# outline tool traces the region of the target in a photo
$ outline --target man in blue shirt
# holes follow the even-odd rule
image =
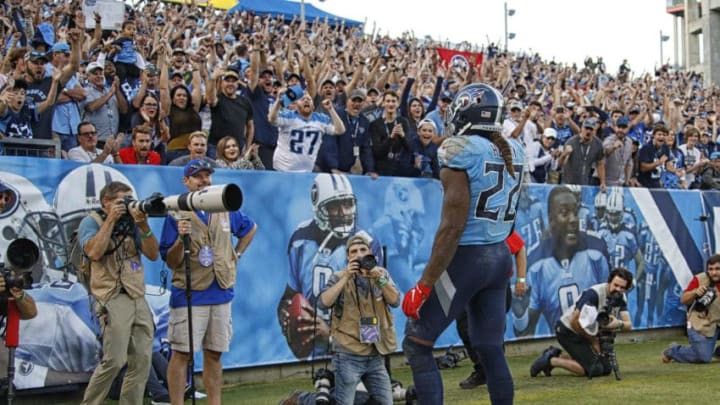
[[[188,361],[201,342],[203,347],[203,381],[208,394],[208,403],[220,403],[221,398],[222,374],[221,354],[228,351],[232,332],[231,317],[231,302],[234,297],[234,287],[237,263],[251,242],[258,227],[253,220],[239,211],[212,213],[199,210],[191,212],[182,212],[186,216],[177,220],[169,215],[165,221],[161,238],[160,253],[167,264],[173,271],[170,304],[170,320],[167,334],[173,351],[168,368],[168,380],[170,396],[173,402],[183,402]],[[183,185],[191,192],[204,190],[212,184],[211,175],[215,170],[204,160],[194,158],[184,167]],[[192,324],[196,327],[193,331],[193,348],[188,344],[188,314],[186,296],[186,264],[192,274],[191,285]],[[190,254],[185,258],[183,240],[186,235],[190,240]],[[233,247],[232,240],[233,234],[238,240]]]

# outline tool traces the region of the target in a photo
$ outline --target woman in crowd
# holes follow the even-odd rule
[[[148,91],[143,97],[140,104],[140,109],[133,114],[131,118],[131,127],[134,128],[140,125],[144,125],[151,128],[152,149],[160,155],[162,164],[167,164],[166,147],[169,137],[169,129],[164,120],[160,119],[159,106],[159,101],[156,95]]]
[[[422,119],[417,125],[417,136],[412,141],[414,151],[415,163],[415,167],[419,172],[419,177],[426,177],[439,179],[439,164],[437,156],[438,145],[432,141],[437,137],[437,131],[435,123],[430,119]]]
[[[265,168],[258,156],[258,144],[253,144],[248,147],[244,156],[242,155],[237,141],[232,136],[225,136],[218,141],[217,150],[217,157],[216,161],[217,167],[222,168],[250,170],[264,170]]]

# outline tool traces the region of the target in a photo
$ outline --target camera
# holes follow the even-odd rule
[[[33,241],[23,238],[18,238],[9,244],[6,254],[6,263],[0,263],[0,273],[4,279],[5,283],[5,290],[4,294],[8,294],[10,288],[31,289],[33,281],[30,270],[35,264],[39,257],[39,248]]]
[[[313,384],[316,390],[316,404],[330,404],[330,391],[334,384],[334,374],[330,371],[325,368],[318,368],[313,375]]]
[[[711,304],[715,299],[717,295],[717,291],[714,283],[711,283],[708,288],[706,292],[701,296],[695,300],[694,307],[696,311],[706,312]]]
[[[417,394],[414,385],[410,385],[407,389],[403,387],[402,383],[396,380],[392,380],[392,394],[394,403],[405,403],[406,405],[410,405],[417,404]]]
[[[131,196],[127,196],[123,199],[123,203],[128,210],[133,208],[151,217],[163,217],[167,215],[167,209],[164,203],[162,194],[156,192],[146,199],[140,200],[136,200]]]
[[[352,260],[359,264],[361,270],[367,270],[367,271],[371,270],[377,266],[377,260],[375,256],[371,254]]]
[[[620,380],[621,376],[614,346],[616,333],[612,330],[604,329],[610,324],[610,316],[612,313],[615,317],[619,317],[619,309],[625,305],[624,295],[620,291],[616,291],[609,294],[606,298],[606,303],[602,312],[598,313],[597,320],[600,329],[597,335],[600,349],[599,356],[596,361],[603,360],[609,364],[614,374],[616,380]]]

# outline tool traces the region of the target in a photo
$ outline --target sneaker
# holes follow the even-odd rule
[[[549,358],[550,359],[554,357],[559,357],[562,352],[562,350],[558,348],[551,345],[546,349],[543,352],[543,354],[548,354]],[[549,367],[543,370],[542,370],[545,376],[551,376],[551,370],[555,367],[552,367],[551,362]]]
[[[486,380],[485,376],[480,373],[473,371],[469,377],[459,383],[459,387],[462,389],[472,389],[482,385],[486,385]]]
[[[557,349],[551,346],[547,349],[535,360],[531,366],[530,371],[531,377],[535,377],[542,371],[546,376],[550,376],[552,368],[551,363],[551,358],[554,357],[553,355]]]
[[[666,364],[671,362],[672,360],[671,356],[670,355],[670,348],[667,349],[666,349],[662,352],[662,356],[661,358],[662,362]]]
[[[171,403],[168,399],[168,401],[161,401],[151,400],[151,405],[171,405]]]

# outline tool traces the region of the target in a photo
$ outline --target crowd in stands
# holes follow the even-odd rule
[[[481,61],[448,66],[435,51],[439,46],[473,51],[469,42],[453,46],[408,34],[396,39],[333,20],[300,21],[213,9],[196,5],[145,1],[127,10],[119,30],[103,30],[100,14],[86,19],[78,1],[8,0],[0,6],[0,48],[3,54],[0,75],[0,137],[27,140],[27,144],[0,143],[2,155],[23,155],[36,139],[57,139],[66,160],[119,164],[182,165],[190,159],[203,158],[216,167],[244,170],[310,171],[362,174],[376,176],[438,177],[437,148],[448,134],[444,115],[460,86],[483,81],[504,92],[506,109],[502,135],[519,140],[527,148],[529,181],[614,186],[720,189],[720,149],[716,148],[718,89],[697,74],[662,66],[652,73],[636,75],[625,62],[613,73],[600,58],[588,58],[582,67],[543,60],[539,54],[505,53],[492,43],[481,47]]]

